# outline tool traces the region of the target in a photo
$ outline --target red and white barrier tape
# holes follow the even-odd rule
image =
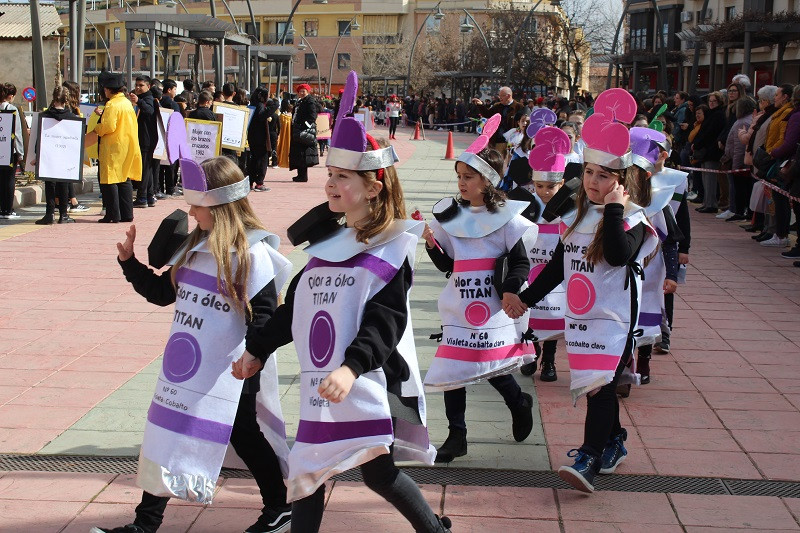
[[[751,173],[750,169],[723,170],[709,169],[697,167],[679,166],[678,169],[684,171],[695,171],[713,173],[723,174],[736,173]]]

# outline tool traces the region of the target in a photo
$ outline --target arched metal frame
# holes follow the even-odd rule
[[[441,0],[431,9],[431,10],[424,19],[417,32],[411,47],[407,70],[407,74],[404,85],[404,96],[408,96],[408,88],[410,83],[411,71],[411,67],[415,48],[419,37],[422,31],[431,15],[438,10],[441,3]]]
[[[658,74],[658,81],[659,89],[669,90],[668,84],[666,51],[666,42],[663,31],[663,22],[660,11],[658,7],[657,0],[651,0],[654,10],[656,18],[657,30],[659,41],[659,60],[660,66]],[[606,89],[611,88],[611,81],[614,64],[613,56],[616,55],[616,51],[622,26],[630,6],[630,0],[626,0],[624,8],[616,29],[611,51],[612,61],[609,61],[607,76]],[[703,12],[704,14],[709,0],[705,0]],[[638,80],[634,80],[634,90]]]

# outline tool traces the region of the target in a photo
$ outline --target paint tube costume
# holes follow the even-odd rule
[[[643,333],[637,340],[637,345],[644,346],[654,344],[660,340],[661,333],[662,311],[664,307],[664,295],[663,288],[667,273],[666,265],[660,247],[656,247],[651,254],[643,259],[644,277],[642,288],[642,300],[639,318],[639,327]],[[630,131],[632,158],[633,164],[649,172],[653,173],[662,148],[666,148],[666,138],[664,134],[649,128],[634,127]],[[671,212],[664,213],[675,192],[675,186],[658,179],[654,173],[648,183],[651,188],[651,203],[643,208],[661,243],[666,240],[669,232],[667,220],[667,216],[674,218]]]
[[[536,132],[534,138],[535,145],[529,156],[529,163],[533,171],[533,181],[557,183],[563,179],[566,162],[565,157],[570,151],[570,140],[566,133],[555,127],[543,127]],[[543,299],[530,309],[529,325],[538,340],[543,341],[564,336],[564,316],[566,304],[566,295],[565,284],[561,283]],[[551,259],[560,240],[559,230],[562,218],[558,217],[548,222],[542,219],[538,221],[538,237],[534,245],[528,250],[531,267],[528,283],[532,283]],[[545,204],[534,193],[536,201],[540,204],[540,213],[544,211]],[[530,136],[531,131],[530,126],[528,130]]]
[[[425,388],[430,391],[443,391],[461,388],[468,384],[513,372],[521,366],[534,360],[534,346],[522,340],[528,328],[528,313],[515,320],[507,317],[501,306],[502,295],[497,288],[502,280],[494,280],[496,261],[524,237],[527,244],[536,240],[537,227],[520,215],[528,206],[527,202],[508,201],[491,214],[485,207],[462,206],[449,197],[440,201],[433,208],[435,220],[429,224],[444,252],[454,260],[454,270],[439,299],[439,311],[443,325],[442,340],[425,378]],[[500,120],[500,115],[495,115],[487,121],[482,134],[458,159],[475,169],[494,184],[500,178],[492,167],[476,154],[486,147]]]
[[[564,278],[566,282],[567,307],[565,315],[565,336],[571,376],[571,390],[573,401],[593,390],[611,382],[628,343],[634,345],[641,299],[642,261],[656,249],[657,239],[641,207],[628,201],[623,216],[626,230],[642,223],[646,226],[645,238],[637,256],[625,268],[613,267],[605,262],[591,263],[585,260],[584,256],[596,233],[598,224],[603,219],[604,205],[591,205],[583,219],[568,236],[564,237],[564,232],[574,221],[574,213],[563,218],[561,230],[564,253]],[[585,161],[609,168],[620,169],[631,165],[628,129],[620,122],[631,122],[635,115],[635,102],[624,90],[610,89],[601,94],[595,103],[595,112],[585,123],[582,133],[587,145],[584,151]]]
[[[356,379],[347,397],[338,404],[322,399],[318,392],[319,383],[332,371],[342,366],[346,350],[358,334],[366,304],[393,279],[405,262],[412,266],[423,223],[411,220],[396,220],[387,230],[369,240],[369,245],[356,241],[356,229],[340,227],[333,234],[305,248],[311,259],[301,275],[295,294],[292,331],[301,371],[300,395],[301,399],[300,418],[296,439],[288,458],[289,467],[287,501],[294,501],[311,495],[333,475],[351,469],[389,452],[389,448],[393,443],[395,459],[433,463],[435,449],[430,445],[426,425],[426,406],[415,348],[407,293],[408,321],[397,350],[410,371],[410,377],[401,384],[401,397],[415,400],[416,423],[411,423],[391,411],[386,378],[383,367],[365,372]],[[398,159],[392,147],[367,151],[367,142],[378,144],[367,136],[362,123],[340,112],[326,164],[351,170],[377,170],[392,166]],[[350,72],[347,88],[357,87],[356,73]],[[345,96],[355,96],[355,89],[345,91]],[[393,429],[392,416],[399,416]],[[341,109],[352,109],[346,105],[343,101]],[[378,180],[382,179],[382,170],[378,171]]]
[[[211,503],[219,473],[226,455],[243,384],[231,375],[231,366],[244,352],[247,326],[243,315],[235,310],[225,298],[226,290],[217,283],[217,264],[204,240],[187,252],[187,260],[176,273],[177,293],[174,318],[154,396],[148,413],[139,460],[137,482],[142,489],[156,496],[174,497],[201,503]],[[273,280],[278,291],[287,278],[291,264],[277,252],[278,238],[262,229],[247,232],[252,265],[245,294],[256,295]],[[183,157],[189,153],[173,138],[171,154],[179,154],[185,199],[192,206],[214,206],[232,202],[245,197],[250,189],[248,180],[208,191],[205,175],[197,164]],[[257,397],[257,418],[262,431],[284,467],[288,450],[278,392],[276,363],[274,356],[261,375],[261,388]],[[172,263],[184,252],[182,248],[173,258]]]

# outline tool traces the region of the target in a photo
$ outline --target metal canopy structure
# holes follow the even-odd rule
[[[466,89],[466,94],[471,97],[475,95],[475,80],[481,81],[485,79],[489,80],[499,78],[504,78],[503,74],[485,71],[440,71],[433,74],[433,78],[442,78],[451,80],[451,96],[456,99],[456,87],[457,81],[459,88],[463,91],[465,88],[465,80],[467,80]]]
[[[217,46],[218,50],[217,56],[219,65],[215,65],[215,77],[217,87],[221,87],[225,82],[224,48],[227,43],[244,47],[247,55],[252,41],[250,36],[239,34],[235,25],[213,17],[201,14],[176,14],[170,13],[168,18],[163,14],[147,14],[123,13],[116,16],[125,26],[127,39],[126,68],[128,87],[132,86],[131,52],[134,32],[146,33],[149,37],[150,53],[151,77],[155,77],[156,52],[155,41],[157,36],[189,43],[195,45],[195,63],[192,70],[197,74],[201,45]],[[245,78],[248,83],[246,88],[250,91],[250,63],[246,62]]]
[[[233,48],[238,52],[240,57],[249,57],[250,61],[245,61],[249,71],[247,75],[250,86],[254,87],[258,85],[260,65],[262,63],[288,64],[287,73],[287,79],[290,92],[293,85],[294,76],[293,73],[293,60],[298,52],[296,46],[276,45],[249,45],[247,46],[234,46]],[[283,77],[279,74],[278,82],[276,87],[280,87],[280,78]],[[250,69],[251,61],[254,66]]]

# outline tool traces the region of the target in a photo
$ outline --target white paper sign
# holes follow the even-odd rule
[[[40,129],[36,149],[36,173],[38,179],[59,181],[80,182],[83,166],[85,119],[65,119],[59,120],[47,117],[40,117]]]
[[[222,129],[222,123],[215,121],[207,121],[186,119],[188,142],[192,158],[195,162],[199,164],[206,160],[219,155],[220,143],[220,132]]]
[[[12,162],[14,121],[15,117],[14,112],[0,112],[0,166],[10,166]]]
[[[246,107],[220,103],[216,103],[213,107],[213,113],[223,116],[222,125],[222,130],[221,147],[239,151],[244,150],[246,139],[246,129],[249,123],[250,110]]]
[[[28,145],[28,150],[25,156],[25,172],[36,172],[36,165],[32,164],[35,162],[34,151],[32,148],[38,146],[39,124],[39,112],[34,112],[31,116],[31,124]]]
[[[162,160],[167,158],[166,145],[164,135],[170,116],[174,111],[170,109],[159,108],[159,113],[160,119],[157,125],[157,143],[155,148],[153,158]]]

